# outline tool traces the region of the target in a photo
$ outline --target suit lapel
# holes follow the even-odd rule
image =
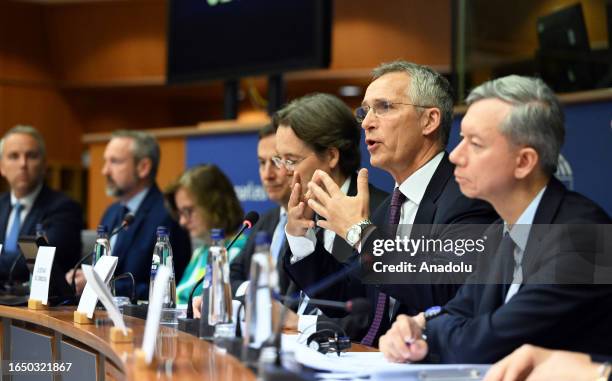
[[[435,214],[437,207],[436,203],[450,178],[452,177],[454,168],[448,159],[448,154],[445,152],[443,157],[427,187],[416,214],[414,224],[432,224],[434,221]]]
[[[533,273],[532,269],[538,266],[540,248],[542,240],[549,232],[555,216],[560,206],[566,191],[565,187],[557,180],[553,177],[549,182],[536,211],[525,250],[523,262],[523,272],[524,276]]]
[[[10,199],[10,192],[6,192],[0,200],[0,243],[4,243],[7,225],[11,210]]]
[[[129,228],[119,233],[118,234],[114,250],[121,254],[118,259],[117,269],[121,269],[125,262],[128,254],[127,248],[131,247],[133,241],[137,235],[147,216],[151,207],[152,207],[156,192],[159,192],[154,184],[150,189],[136,212],[134,220],[129,227]],[[113,220],[117,219],[117,214],[121,212],[122,207],[118,203]],[[148,238],[141,235],[142,239],[146,239]]]
[[[45,224],[50,221],[44,221],[44,213],[47,196],[48,192],[48,188],[44,185],[36,198],[30,210],[22,224],[20,234],[25,236],[29,232],[35,231],[35,224],[40,223]]]

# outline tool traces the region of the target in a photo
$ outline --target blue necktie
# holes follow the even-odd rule
[[[21,227],[21,212],[23,207],[18,201],[13,207],[14,213],[14,217],[12,225],[6,239],[5,244],[5,252],[15,253],[18,252],[17,245]]]
[[[280,217],[279,222],[276,227],[273,236],[271,244],[271,253],[275,263],[277,263],[280,252],[283,246],[285,235],[284,229],[287,222],[287,213],[282,213]]]

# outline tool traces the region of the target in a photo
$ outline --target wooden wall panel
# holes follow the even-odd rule
[[[46,15],[49,37],[49,45],[53,47],[51,54],[52,60],[58,72],[58,79],[75,82],[98,82],[112,80],[142,78],[151,76],[158,77],[165,74],[166,48],[166,2],[161,0],[132,0],[124,1],[66,4],[46,8]]]
[[[88,211],[87,224],[89,229],[95,229],[99,222],[105,210],[115,200],[105,195],[105,180],[101,173],[103,162],[103,153],[107,142],[89,144],[90,166],[89,170],[88,207]],[[179,176],[185,167],[185,138],[165,138],[159,139],[161,154],[161,160],[157,178],[157,182],[162,190]]]
[[[423,64],[450,66],[451,58],[451,17],[450,0],[431,0],[427,1],[399,0],[381,2],[369,0],[334,0],[334,21],[332,47],[332,69],[361,68],[372,68],[383,62],[402,58]]]
[[[82,147],[81,140],[82,130],[79,123],[63,95],[57,90],[50,87],[40,86],[0,86],[0,134],[17,124],[26,124],[34,126],[40,131],[44,138],[47,146],[48,158],[53,161],[75,164],[80,164],[81,160]]]
[[[13,83],[17,81],[50,81],[53,76],[51,68],[48,64],[48,50],[44,36],[45,26],[43,14],[43,7],[39,5],[6,1],[0,1],[0,84]]]

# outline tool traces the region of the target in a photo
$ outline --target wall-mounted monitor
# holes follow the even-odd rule
[[[245,76],[274,74],[294,70],[328,67],[330,62],[332,7],[331,0],[170,0],[169,6],[167,79],[169,83],[182,83],[220,79],[231,79]]]

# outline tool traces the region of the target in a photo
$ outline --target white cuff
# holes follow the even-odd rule
[[[291,264],[293,264],[313,253],[315,251],[316,243],[316,234],[313,228],[307,230],[305,236],[295,236],[291,235],[285,231],[287,238],[288,243],[292,253],[292,256],[290,260]]]
[[[250,281],[244,281],[238,288],[236,291],[235,297],[239,297],[244,296],[248,288]]]

